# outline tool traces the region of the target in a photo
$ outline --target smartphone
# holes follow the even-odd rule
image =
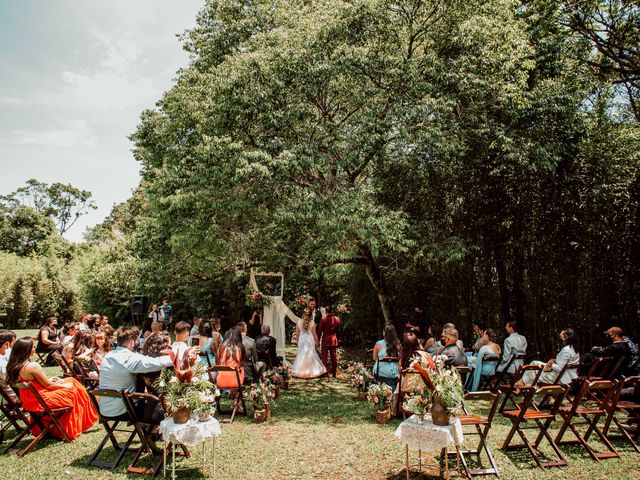
[[[198,337],[195,337],[191,338],[191,346],[199,346],[199,339]]]

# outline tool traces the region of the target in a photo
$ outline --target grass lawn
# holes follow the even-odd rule
[[[257,426],[245,417],[240,417],[231,425],[223,425],[223,433],[216,450],[217,478],[222,479],[390,479],[404,479],[398,472],[403,466],[404,450],[394,435],[399,419],[383,426],[374,422],[372,405],[357,401],[356,394],[349,388],[347,378],[305,381],[294,379],[275,405],[272,420]],[[501,471],[501,479],[640,479],[640,456],[623,442],[613,442],[623,458],[595,462],[577,447],[562,447],[570,463],[570,467],[542,470],[534,466],[533,459],[521,452],[504,454],[498,447],[508,431],[509,422],[497,414],[490,436],[490,444]],[[126,473],[127,456],[121,466],[113,472],[85,467],[86,462],[103,435],[102,427],[97,425],[70,444],[49,440],[44,441],[37,449],[22,459],[12,455],[0,455],[0,470],[5,478],[29,479],[34,478],[106,479],[141,478]],[[192,451],[194,458],[177,462],[179,467],[191,468],[180,473],[180,478],[209,478],[212,472],[199,470],[201,450],[197,448]],[[416,466],[411,479],[436,478],[418,474]],[[47,369],[51,375],[60,373],[55,369]],[[417,463],[417,455],[412,455],[413,463]]]

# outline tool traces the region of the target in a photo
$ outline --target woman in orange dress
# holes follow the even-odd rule
[[[29,336],[16,340],[7,365],[7,383],[12,385],[19,381],[31,383],[36,389],[50,408],[69,406],[74,408],[60,418],[62,426],[69,437],[73,439],[78,437],[97,422],[98,416],[84,386],[72,378],[61,379],[57,377],[48,378],[38,363],[28,361],[35,351],[33,341]],[[20,389],[20,396],[24,409],[28,411],[42,411],[42,407],[31,391],[27,389]],[[58,438],[63,438],[62,434],[54,427],[50,432]],[[39,428],[33,428],[35,434],[39,435]],[[43,419],[45,425],[48,419]]]
[[[240,382],[244,383],[244,371],[243,366],[246,359],[246,351],[243,345],[241,331],[239,327],[235,327],[226,332],[225,336],[216,356],[216,364],[223,365],[239,369]],[[235,372],[218,372],[216,380],[217,387],[221,389],[228,388],[238,388],[237,376]]]

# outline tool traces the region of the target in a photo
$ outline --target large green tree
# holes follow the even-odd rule
[[[395,191],[379,187],[388,183],[389,166],[402,163],[407,169],[397,180],[425,169],[457,170],[466,146],[461,139],[459,116],[479,118],[470,128],[482,132],[488,112],[517,107],[526,101],[525,92],[531,64],[531,51],[523,25],[515,16],[514,2],[406,1],[248,2],[226,0],[208,2],[200,16],[198,27],[186,35],[186,47],[194,56],[190,67],[181,71],[176,86],[163,97],[157,110],[146,112],[134,138],[148,188],[151,216],[170,249],[196,277],[209,278],[211,270],[232,272],[254,264],[269,268],[321,268],[338,263],[362,263],[388,323],[393,319],[393,297],[385,281],[385,273],[399,256],[414,256],[425,249],[424,240],[401,202],[388,201]]]

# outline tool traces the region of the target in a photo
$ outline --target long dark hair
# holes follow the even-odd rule
[[[393,357],[398,358],[401,350],[401,344],[398,338],[396,330],[393,325],[386,325],[384,331],[384,338],[386,345],[386,351],[388,357]]]
[[[241,330],[237,325],[226,332],[222,343],[219,348],[218,358],[222,359],[224,357],[224,353],[228,351],[230,355],[235,355],[239,350],[240,354],[240,362],[244,363],[246,361],[247,357],[245,348],[242,342],[242,337]]]
[[[28,363],[33,349],[33,341],[31,337],[22,337],[14,343],[7,366],[6,383],[13,386],[18,380],[20,375],[20,371],[23,366]]]
[[[408,368],[412,357],[420,348],[420,343],[415,333],[409,331],[404,333],[402,345],[401,366],[403,368]]]
[[[46,327],[47,328],[54,328],[55,331],[55,328],[51,325],[55,319],[56,321],[57,319],[57,317],[53,316],[49,317],[48,317],[43,324],[42,323],[41,329]]]
[[[566,340],[564,343],[565,347],[567,345],[571,346],[577,351],[576,343],[577,341],[577,337],[575,331],[571,328],[565,328],[564,331],[566,336]]]
[[[209,338],[213,336],[213,328],[210,321],[206,320],[203,320],[200,325],[199,330],[200,336]]]

